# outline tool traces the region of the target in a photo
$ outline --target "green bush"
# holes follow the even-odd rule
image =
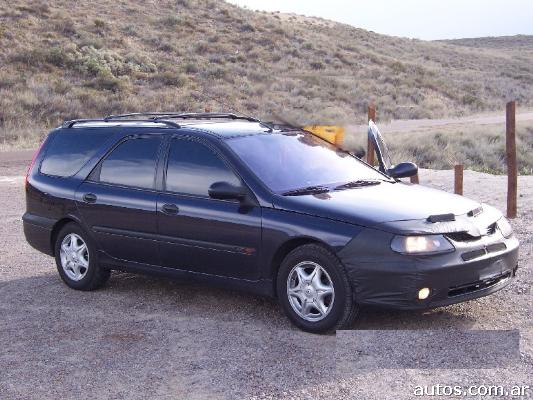
[[[59,47],[51,47],[46,57],[46,61],[49,63],[58,67],[62,67],[65,66],[68,60],[68,57],[66,53],[63,48]]]
[[[130,82],[128,77],[122,77],[118,78],[106,72],[102,72],[95,78],[89,82],[88,86],[100,90],[107,90],[115,93],[128,91],[130,87]]]
[[[254,26],[249,23],[243,23],[245,24],[241,25],[240,30],[242,32],[255,32],[255,30]]]
[[[210,68],[207,71],[207,77],[217,79],[224,79],[227,75],[227,70],[222,67],[216,66],[218,67]]]
[[[162,25],[170,28],[174,28],[178,26],[180,24],[181,20],[178,16],[173,15],[169,15],[160,19],[159,22]]]
[[[310,63],[311,68],[315,70],[321,70],[325,68],[323,63],[319,61],[314,61]]]
[[[94,26],[99,29],[104,29],[106,26],[106,24],[104,20],[98,18],[94,20]]]
[[[194,52],[201,55],[205,54],[209,51],[210,47],[210,46],[207,42],[201,41],[194,45]]]
[[[173,71],[166,71],[161,73],[155,74],[152,78],[154,81],[159,82],[167,86],[181,87],[185,86],[188,80],[187,76]]]
[[[192,62],[189,62],[185,64],[185,72],[189,74],[193,74],[198,72],[198,67],[196,63]]]

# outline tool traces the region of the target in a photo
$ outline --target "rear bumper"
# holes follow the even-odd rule
[[[42,217],[27,213],[22,216],[24,234],[27,241],[32,247],[39,251],[48,255],[53,256],[53,251],[51,238],[53,227],[56,221],[52,219]]]
[[[415,257],[396,254],[390,251],[372,256],[355,257],[356,251],[341,251],[341,258],[346,267],[355,292],[355,299],[359,304],[406,310],[427,309],[453,304],[489,295],[510,284],[516,274],[518,258],[518,240],[513,237],[506,239],[499,237],[497,242],[505,244],[505,249],[488,253],[466,262],[461,256],[466,252],[470,252],[474,248],[458,248],[452,253],[435,256]],[[430,288],[430,296],[424,300],[418,300],[418,291],[422,288]]]

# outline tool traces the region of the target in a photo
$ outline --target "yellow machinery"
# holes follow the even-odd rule
[[[339,126],[325,125],[309,125],[302,128],[303,129],[314,134],[331,143],[339,147],[343,144],[345,133],[345,129]]]

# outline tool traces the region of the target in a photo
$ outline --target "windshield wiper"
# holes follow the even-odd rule
[[[354,188],[368,186],[378,185],[382,182],[378,180],[366,180],[360,179],[362,180],[357,180],[345,183],[335,187],[335,190],[340,190]]]
[[[300,188],[292,190],[287,191],[282,193],[283,196],[293,196],[311,194],[316,194],[328,192],[330,191],[330,189],[324,186],[307,186],[309,187]]]

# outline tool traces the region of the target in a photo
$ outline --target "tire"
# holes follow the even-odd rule
[[[278,300],[286,315],[296,326],[305,331],[313,333],[330,333],[340,329],[346,329],[351,327],[358,312],[358,308],[353,299],[353,292],[343,265],[336,256],[323,246],[316,244],[308,244],[296,248],[287,255],[280,266],[276,283]]]
[[[70,287],[77,290],[88,291],[97,289],[101,287],[106,283],[110,276],[110,270],[101,267],[98,262],[96,247],[88,234],[76,223],[68,223],[58,233],[54,246],[54,252],[57,268],[60,276],[64,283]],[[62,252],[62,245],[65,246]]]

